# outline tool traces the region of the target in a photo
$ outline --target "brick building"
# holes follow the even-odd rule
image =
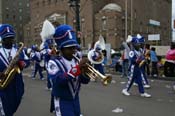
[[[171,38],[171,9],[172,1],[170,0],[112,0],[81,0],[80,7],[80,26],[82,34],[81,35],[81,46],[86,47],[94,41],[98,40],[99,35],[103,35],[105,39],[106,43],[110,43],[113,49],[118,49],[122,41],[125,41],[127,35],[135,35],[139,33],[145,37],[147,43],[150,43],[156,45],[169,45]],[[75,16],[75,12],[68,4],[70,0],[30,0],[31,16],[31,21],[28,25],[30,29],[30,37],[33,42],[40,44],[41,40],[40,35],[41,30],[43,21],[46,19],[59,21],[59,23],[72,25],[75,29],[76,20]],[[153,38],[149,39],[150,35],[158,35],[158,40]]]
[[[0,0],[0,23],[6,23],[10,24],[15,27],[14,28],[16,32],[16,37],[17,41],[21,41],[24,42],[24,36],[25,24],[27,24],[30,20],[30,7],[29,0]]]

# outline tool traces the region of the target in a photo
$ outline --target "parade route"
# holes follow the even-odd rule
[[[126,79],[120,77],[120,75],[113,75],[113,79],[112,83],[107,86],[103,86],[99,80],[96,82],[91,82],[87,85],[83,85],[81,89],[80,96],[81,109],[83,116],[175,116],[175,93],[172,89],[173,81],[169,81],[156,79],[149,79],[151,87],[150,89],[146,89],[146,92],[150,93],[153,96],[150,98],[144,98],[139,95],[138,91],[137,86],[132,86],[130,93],[131,93],[131,96],[124,96],[121,92],[126,83]],[[31,70],[27,69],[24,74],[25,88],[25,93],[20,106],[18,110],[14,116],[55,116],[49,112],[50,104],[50,91],[45,89],[46,85],[46,80],[43,81],[38,79],[32,80],[30,77],[30,71]]]

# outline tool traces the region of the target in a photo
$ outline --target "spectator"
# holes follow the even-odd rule
[[[154,47],[152,47],[150,52],[151,66],[151,74],[153,77],[157,77],[158,75],[158,71],[157,66],[158,60],[156,52],[156,48]]]
[[[164,72],[165,76],[171,77],[175,76],[175,42],[172,42],[170,48],[167,52],[165,57],[166,59],[164,66]]]
[[[150,44],[145,44],[145,48],[144,53],[146,62],[145,65],[146,73],[149,77],[150,73]]]
[[[124,42],[122,44],[124,48],[122,51],[122,57],[121,55],[122,65],[122,73],[121,77],[124,78],[122,77],[127,77],[128,75],[129,59],[129,55],[130,49],[127,44],[128,43]]]

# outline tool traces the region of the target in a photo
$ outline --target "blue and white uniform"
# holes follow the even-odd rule
[[[20,73],[17,73],[9,84],[5,89],[0,90],[0,115],[5,116],[13,116],[13,115],[16,111],[21,101],[22,97],[24,93],[24,84],[22,76],[22,75],[21,69]],[[9,65],[10,60],[12,60],[16,54],[17,50],[17,49],[13,47],[13,48],[9,50],[10,49],[6,49],[2,47],[0,49],[0,72],[3,72]],[[20,60],[25,62],[25,67],[28,67],[30,62],[29,63],[29,58],[24,54],[23,53],[25,52],[22,52],[19,59]],[[4,113],[5,115],[2,114]]]
[[[0,116],[13,116],[13,115],[16,111],[21,101],[22,97],[24,93],[24,85],[22,73],[22,69],[28,66],[29,66],[29,58],[24,53],[26,52],[22,51],[17,59],[13,60],[15,56],[18,51],[16,47],[18,46],[13,46],[13,41],[15,38],[16,33],[15,33],[13,28],[11,25],[7,24],[3,24],[1,25],[0,26],[0,36],[2,39],[2,46],[0,49],[0,68],[1,76],[5,76],[3,74],[9,66],[9,64],[13,61],[16,66],[18,67],[18,71],[15,73],[13,77],[5,88],[2,88],[0,91]]]
[[[55,109],[57,112],[57,114],[59,110],[61,114],[61,116],[79,116],[80,112],[80,107],[79,98],[78,96],[81,84],[81,83],[86,84],[89,82],[89,78],[82,75],[78,76],[80,77],[75,77],[69,73],[73,66],[74,67],[78,62],[74,59],[73,59],[70,61],[67,60],[63,57],[57,57],[59,58],[54,58],[48,62],[48,72],[52,80],[53,84],[52,94],[54,95],[55,105]],[[57,116],[59,116],[58,114]]]
[[[141,51],[144,58],[143,58],[145,61],[145,63],[142,63],[144,64],[140,67],[141,71],[142,80],[144,85],[149,85],[149,84],[145,70],[146,66],[146,60],[144,54],[144,50],[141,49],[140,51]]]
[[[103,65],[101,64],[103,63],[98,63],[100,64],[93,64],[95,69],[99,71],[100,73],[104,75],[105,74]],[[102,54],[98,53],[102,51],[98,51],[98,52],[94,50],[93,54],[92,55],[92,59],[95,61],[97,61],[97,58]]]
[[[142,73],[140,68],[139,65],[140,62],[136,61],[139,60],[141,61],[143,59],[140,59],[141,52],[139,51],[133,50],[129,52],[130,62],[131,62],[130,71],[130,75],[129,75],[130,77],[126,87],[128,92],[131,87],[134,81],[138,83],[139,92],[141,93],[145,93],[144,92],[142,81],[141,75]]]
[[[72,58],[68,60],[65,58],[66,56],[62,54],[59,55],[61,56],[56,56],[51,58],[48,63],[48,68],[47,68],[50,79],[51,78],[53,85],[52,90],[52,94],[54,98],[54,102],[56,114],[56,116],[80,116],[81,113],[80,108],[79,93],[81,85],[82,84],[87,84],[90,80],[90,78],[82,74],[78,63],[80,63],[74,58]],[[69,48],[73,48],[72,52],[68,55],[73,55],[74,50],[75,50],[78,45],[76,38],[75,32],[74,32],[72,27],[68,25],[61,25],[56,28],[55,33],[53,36],[57,45],[57,46],[61,53],[65,53],[63,49]]]
[[[42,55],[39,51],[35,50],[30,54],[31,61],[35,62],[34,63],[34,70],[32,72],[32,77],[34,80],[37,73],[38,71],[39,73],[40,79],[43,80],[44,78],[43,73],[42,75],[43,68],[44,67],[40,65],[42,64],[40,64],[42,60]]]
[[[136,82],[138,85],[139,92],[142,97],[151,97],[151,95],[147,93],[145,93],[143,86],[143,77],[142,79],[143,75],[143,66],[141,66],[141,65],[145,59],[145,58],[142,51],[140,49],[140,44],[139,37],[131,37],[130,42],[132,43],[133,47],[133,49],[129,52],[130,68],[129,66],[130,72],[129,79],[125,89],[122,90],[122,93],[127,96],[128,96],[131,94],[127,91],[129,91],[133,83]]]

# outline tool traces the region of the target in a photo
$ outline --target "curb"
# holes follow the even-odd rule
[[[148,79],[152,79],[161,80],[171,81],[175,81],[175,77],[156,77],[148,76]]]

